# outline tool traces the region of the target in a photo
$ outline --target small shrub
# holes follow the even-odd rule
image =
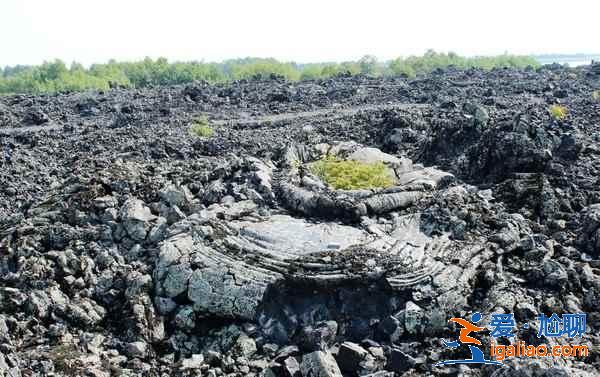
[[[214,135],[214,129],[210,126],[207,118],[203,117],[195,119],[190,129],[193,134],[199,137],[210,137]]]
[[[592,93],[592,98],[596,101],[600,101],[600,90],[597,90]]]
[[[310,169],[313,173],[335,188],[344,190],[365,189],[384,188],[393,186],[394,182],[385,165],[381,162],[371,164],[348,160],[348,161],[328,157],[311,164]]]
[[[557,120],[564,120],[568,114],[568,110],[565,106],[561,105],[555,104],[549,107],[549,111],[552,117]]]

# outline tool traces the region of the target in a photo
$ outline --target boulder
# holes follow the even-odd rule
[[[396,342],[404,332],[404,325],[396,317],[392,316],[388,316],[379,322],[377,330],[378,336],[383,340],[392,342]]]
[[[302,361],[300,365],[300,370],[303,377],[343,377],[343,376],[333,356],[328,352],[320,351],[317,351],[307,354],[302,357]]]
[[[299,346],[306,351],[327,350],[335,339],[338,329],[338,324],[334,321],[319,322],[313,326],[306,326],[302,328],[297,339]]]
[[[192,354],[191,357],[184,359],[181,360],[179,364],[179,369],[183,371],[198,370],[204,365],[204,358],[202,354]]]
[[[404,324],[406,331],[410,334],[415,334],[423,330],[425,322],[425,314],[423,310],[417,305],[410,301],[409,300],[406,304],[403,314],[404,314]]]
[[[300,368],[300,364],[295,357],[289,357],[284,360],[282,364],[283,376],[286,377],[302,377],[302,373]]]
[[[146,342],[140,341],[135,341],[137,342],[133,342],[126,344],[125,349],[126,354],[131,357],[136,358],[142,358],[146,356],[148,351],[148,345]]]
[[[122,205],[120,212],[121,221],[127,233],[133,240],[142,241],[146,238],[147,232],[151,221],[156,219],[144,202],[138,199],[129,199]]]
[[[582,221],[582,236],[580,240],[587,252],[594,256],[600,256],[600,203],[588,206],[583,212]]]
[[[234,355],[240,356],[244,357],[249,358],[257,352],[257,347],[255,341],[251,338],[244,334],[241,334],[238,338],[234,344],[232,351]]]
[[[162,200],[163,200],[171,206],[183,207],[191,201],[192,195],[188,188],[184,186],[169,185],[161,190],[159,194]]]
[[[359,369],[361,362],[367,357],[368,353],[364,348],[359,345],[355,343],[349,342],[344,342],[340,345],[336,359],[341,370],[348,372],[353,372]]]
[[[401,374],[406,371],[412,368],[416,364],[416,360],[411,356],[396,348],[393,348],[390,353],[386,367],[387,370],[395,372]]]

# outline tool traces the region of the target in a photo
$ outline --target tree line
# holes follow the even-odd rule
[[[104,64],[95,64],[87,68],[78,63],[73,63],[69,66],[59,60],[48,62],[35,66],[19,66],[0,68],[0,94],[27,93],[39,93],[94,90],[106,90],[115,86],[135,88],[142,88],[163,85],[183,84],[195,81],[218,83],[276,75],[291,81],[327,78],[342,74],[356,75],[360,74],[376,76],[387,75],[403,75],[411,77],[445,67],[493,69],[493,68],[538,66],[539,64],[533,57],[506,54],[488,57],[463,57],[453,53],[440,53],[433,51],[428,51],[422,56],[401,57],[387,62],[380,62],[375,57],[367,55],[356,61],[337,63],[321,63],[299,64],[291,62],[283,62],[270,58],[250,58],[229,60],[219,63],[191,62],[170,62],[165,58],[152,59],[148,58],[137,62],[119,62],[112,60]]]

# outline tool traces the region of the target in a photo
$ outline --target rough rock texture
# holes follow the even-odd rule
[[[320,351],[316,351],[312,353],[304,355],[300,365],[300,369],[303,377],[342,377],[342,374],[332,355],[328,353]]]
[[[590,94],[600,86],[597,66],[574,69],[548,66],[537,70],[442,70],[416,79],[349,77],[289,84],[277,78],[212,86],[200,83],[179,87],[0,98],[0,375],[15,376],[381,376],[406,375],[516,376],[599,375],[600,364],[595,347],[587,358],[509,360],[504,368],[434,367],[439,360],[467,355],[445,349],[439,341],[457,336],[446,320],[478,311],[514,313],[518,322],[535,325],[538,314],[587,312],[587,332],[579,342],[596,347],[600,341],[600,105]],[[335,190],[310,173],[309,164],[327,154],[367,162],[382,161],[395,179],[394,186],[383,190]],[[210,138],[194,138],[188,127],[198,115],[207,115],[216,134]],[[555,102],[568,106],[569,116],[560,122],[551,118],[547,107]],[[519,329],[518,337],[529,342],[553,342],[537,338],[535,329]]]

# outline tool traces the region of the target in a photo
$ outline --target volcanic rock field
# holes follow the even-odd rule
[[[600,64],[571,69],[554,65],[536,69],[438,70],[416,79],[342,76],[327,80],[290,82],[274,77],[216,85],[203,83],[147,89],[0,97],[0,376],[261,376],[265,377],[408,376],[600,376],[600,100],[593,93],[600,89]],[[538,338],[538,314],[587,313],[586,334],[569,342],[589,345],[588,357],[507,359],[503,366],[435,366],[439,361],[468,357],[468,348],[448,349],[441,341],[459,336],[449,317],[467,317],[480,311],[488,322],[490,313],[514,313],[517,338],[532,344],[559,344],[567,339]],[[346,161],[384,164],[394,183],[383,189],[336,189],[312,173],[310,165],[328,155]],[[214,134],[203,138],[189,131],[193,122],[205,116]],[[557,119],[548,109],[556,103],[566,108],[566,117]],[[489,331],[478,336],[489,345]]]

